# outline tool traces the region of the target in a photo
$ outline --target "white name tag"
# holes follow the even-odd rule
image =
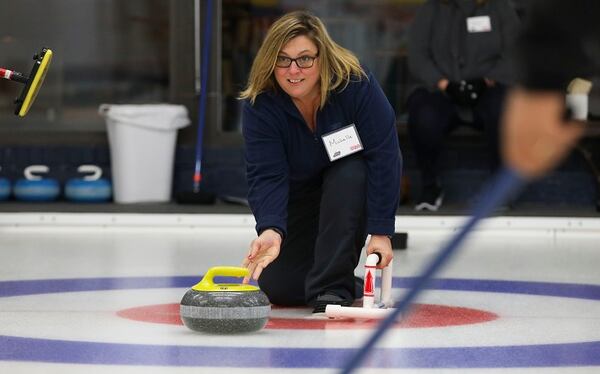
[[[325,147],[331,162],[349,155],[363,150],[363,147],[354,123],[343,128],[324,135],[322,137]]]
[[[473,33],[485,32],[489,32],[492,30],[490,16],[477,16],[475,17],[471,17],[467,18],[467,28],[468,32]]]

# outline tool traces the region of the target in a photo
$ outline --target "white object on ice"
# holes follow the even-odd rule
[[[368,256],[365,265],[363,307],[346,307],[338,305],[327,305],[325,312],[326,316],[332,318],[347,318],[370,319],[380,319],[384,318],[391,312],[391,308],[393,301],[391,297],[392,279],[392,270],[393,260],[386,267],[381,270],[381,282],[380,297],[377,303],[375,299],[375,289],[376,265],[380,260],[380,256],[375,253]]]

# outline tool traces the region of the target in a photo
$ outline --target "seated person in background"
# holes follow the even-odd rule
[[[518,31],[519,23],[516,12],[506,0],[428,0],[417,12],[409,33],[408,58],[410,72],[420,83],[408,98],[408,122],[409,134],[415,153],[422,180],[422,189],[415,209],[435,211],[440,207],[443,199],[443,191],[439,178],[438,161],[444,137],[459,126],[466,125],[484,132],[490,153],[491,167],[495,170],[500,166],[498,126],[507,85],[512,81],[512,75],[507,55]]]

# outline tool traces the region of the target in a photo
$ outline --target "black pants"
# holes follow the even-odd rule
[[[284,241],[278,258],[265,268],[258,281],[260,287],[267,295],[272,303],[278,305],[311,305],[317,296],[327,291],[332,291],[347,300],[354,300],[355,296],[354,270],[358,264],[362,248],[366,239],[366,164],[361,154],[349,156],[331,163],[330,167],[323,173],[321,187],[315,187],[300,197],[290,196],[288,207],[287,235]]]
[[[439,174],[438,161],[442,149],[444,137],[463,124],[484,132],[491,162],[491,169],[497,169],[500,165],[499,138],[499,123],[506,90],[505,86],[498,84],[485,90],[473,110],[473,122],[464,122],[459,118],[456,105],[441,91],[431,92],[422,88],[415,91],[408,99],[409,116],[408,121],[409,134],[415,153],[418,166],[422,174],[422,184],[426,186],[437,183]]]

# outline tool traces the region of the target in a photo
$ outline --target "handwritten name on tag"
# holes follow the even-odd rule
[[[490,16],[476,16],[467,18],[467,28],[468,32],[473,33],[486,32],[490,32],[492,29]]]
[[[345,127],[322,136],[322,139],[330,160],[333,161],[363,150],[362,143],[354,124],[352,124]]]

